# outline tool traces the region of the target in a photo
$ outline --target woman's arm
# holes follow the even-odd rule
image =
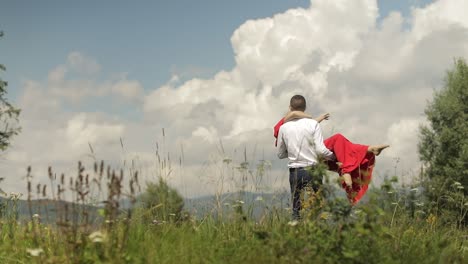
[[[316,118],[314,119],[319,123],[324,120],[328,120],[330,116],[330,114],[328,113],[324,113],[326,114],[323,114],[319,116]]]
[[[301,111],[291,111],[284,117],[284,121],[287,122],[296,119],[307,118],[311,118],[312,120],[312,116]],[[328,120],[330,114],[328,113],[320,115],[316,118],[313,118],[319,123],[324,120]]]
[[[312,116],[301,111],[289,111],[285,117],[284,116],[284,121],[287,122],[296,119],[308,118],[312,118]]]

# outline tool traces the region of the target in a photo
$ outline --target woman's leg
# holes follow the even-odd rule
[[[375,156],[378,156],[381,152],[384,149],[389,147],[389,145],[370,145],[368,148],[368,152],[372,152]]]

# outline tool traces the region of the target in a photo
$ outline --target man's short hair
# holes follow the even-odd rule
[[[305,98],[301,95],[294,95],[290,100],[290,106],[292,111],[305,111],[306,107],[306,102]]]

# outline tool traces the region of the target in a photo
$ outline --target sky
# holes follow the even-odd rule
[[[442,88],[445,72],[452,67],[454,58],[468,56],[468,19],[462,10],[468,10],[468,2],[463,0],[413,1],[335,0],[181,1],[20,1],[0,1],[0,28],[5,34],[0,41],[0,62],[8,68],[0,76],[8,81],[9,100],[22,109],[20,120],[22,131],[7,151],[2,154],[0,166],[5,178],[1,188],[8,192],[24,192],[26,167],[31,164],[36,182],[47,181],[47,167],[52,166],[57,173],[73,175],[79,159],[90,169],[94,160],[102,160],[116,168],[138,168],[146,180],[151,181],[162,175],[185,196],[191,197],[238,189],[242,185],[236,165],[247,159],[252,176],[259,174],[258,165],[266,165],[268,169],[260,184],[249,179],[249,188],[271,191],[287,189],[286,161],[277,159],[272,134],[272,126],[285,114],[290,96],[301,93],[308,99],[308,112],[314,115],[329,112],[332,117],[321,125],[326,137],[339,132],[354,142],[364,144],[388,143],[392,146],[378,157],[373,183],[377,186],[386,176],[397,174],[402,182],[411,183],[418,174],[420,166],[417,153],[418,127],[425,123],[424,108],[436,90]]]

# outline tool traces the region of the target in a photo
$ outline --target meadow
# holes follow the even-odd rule
[[[148,186],[140,186],[138,172],[114,171],[100,163],[95,163],[93,172],[87,173],[80,162],[77,177],[56,176],[49,168],[49,183],[34,185],[29,169],[27,180],[27,198],[14,193],[6,194],[1,203],[0,242],[0,263],[466,263],[468,255],[468,234],[464,220],[468,210],[468,204],[458,182],[452,183],[452,195],[448,198],[459,209],[447,211],[436,203],[427,200],[418,185],[402,186],[394,179],[387,179],[380,188],[373,188],[366,196],[366,201],[351,207],[348,201],[335,195],[336,191],[330,191],[327,198],[310,194],[305,196],[305,208],[302,222],[290,221],[290,211],[281,204],[273,202],[276,194],[265,195],[261,198],[247,201],[245,190],[240,190],[221,203],[217,200],[220,196],[213,196],[208,209],[202,214],[187,210],[178,194],[162,179]],[[246,171],[237,170],[239,178]]]

